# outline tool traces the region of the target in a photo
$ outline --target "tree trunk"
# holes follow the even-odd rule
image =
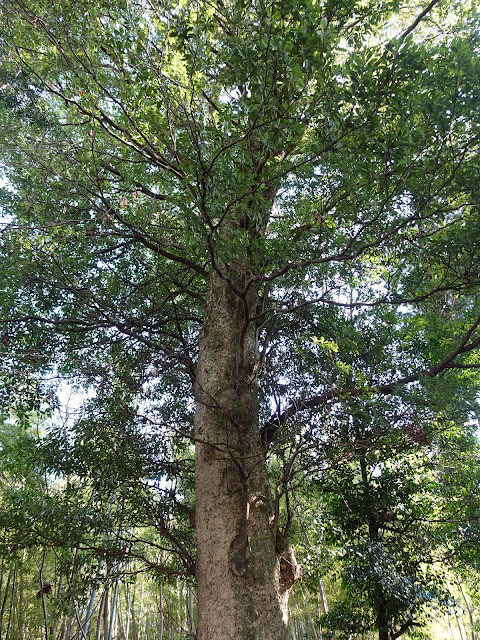
[[[455,577],[458,586],[460,590],[465,603],[469,618],[470,622],[471,638],[472,640],[476,640],[475,627],[474,611],[472,605],[468,596],[459,578]]]
[[[112,640],[112,639],[116,633],[114,633],[116,625],[115,624],[116,620],[115,616],[116,616],[117,603],[118,585],[118,578],[115,582],[112,597],[112,601],[111,606],[107,640]]]
[[[103,591],[100,601],[96,628],[95,640],[100,640],[101,636],[102,624],[104,608],[104,602],[106,593],[107,592]],[[71,634],[67,633],[67,637],[71,636],[69,635]]]
[[[380,594],[377,598],[376,608],[377,618],[378,632],[378,636],[379,640],[390,640],[388,625],[388,617],[387,617],[385,604]]]
[[[107,640],[108,636],[109,626],[109,590],[106,586],[104,593],[104,597],[103,620],[103,640]]]
[[[0,640],[2,640],[3,619],[6,608],[7,603],[10,584],[12,577],[14,573],[14,564],[12,561],[9,571],[1,606],[0,609]]]
[[[318,586],[321,609],[320,613],[324,615],[328,614],[329,610],[327,597],[325,591],[324,585],[322,580],[320,576]]]
[[[225,281],[213,272],[210,281],[196,373],[196,407],[195,426],[196,448],[196,499],[195,516],[197,536],[198,640],[282,640],[287,638],[287,594],[297,578],[297,566],[290,546],[280,542],[272,528],[273,507],[263,449],[258,428],[257,373],[258,349],[256,326],[245,319],[255,315],[258,297],[253,287],[242,300]]]
[[[188,628],[189,636],[193,638],[196,632],[194,612],[194,590],[192,586],[188,585],[187,607],[188,619]]]
[[[16,583],[17,571],[15,566],[13,573],[12,590],[7,626],[5,636],[5,640],[9,640],[9,635],[12,622],[14,608],[16,596]]]
[[[158,640],[163,640],[164,626],[164,608],[163,585],[160,579],[159,590],[159,609],[158,632]]]

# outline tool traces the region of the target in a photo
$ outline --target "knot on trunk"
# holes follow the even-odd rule
[[[279,557],[279,584],[281,592],[288,592],[300,577],[301,573],[301,567],[296,561],[296,559],[292,547],[289,545],[281,554]]]

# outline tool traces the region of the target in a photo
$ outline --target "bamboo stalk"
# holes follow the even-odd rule
[[[108,587],[105,588],[104,597],[103,620],[103,636],[104,640],[107,640],[108,636],[109,626],[109,598]]]
[[[132,640],[138,640],[138,626],[136,621],[135,612],[135,605],[136,587],[136,583],[135,581],[132,587],[132,603],[131,608],[132,630]]]
[[[103,567],[103,561],[101,558],[98,562],[94,584],[94,587],[91,593],[88,605],[86,610],[84,623],[83,626],[83,632],[87,637],[89,630],[90,624],[93,613],[94,607],[94,603],[97,596],[98,590],[98,585],[101,571]]]
[[[458,586],[460,590],[466,606],[469,617],[471,629],[471,634],[472,640],[476,640],[475,629],[475,623],[473,615],[473,611],[471,603],[465,591],[461,582],[458,577],[455,577]]]
[[[454,608],[454,612],[456,620],[460,635],[461,640],[466,640],[466,637],[464,628],[458,615],[457,609],[456,605]]]
[[[100,640],[102,625],[102,620],[104,604],[105,594],[105,589],[102,593],[100,601],[99,610],[97,620],[95,639],[96,640]]]
[[[48,640],[48,619],[44,589],[43,588],[44,584],[43,569],[45,564],[46,554],[46,549],[44,549],[42,555],[42,559],[40,565],[37,564],[39,571],[40,595],[41,595],[43,615],[44,619],[44,624],[45,640]]]
[[[2,627],[3,619],[7,601],[10,584],[14,570],[14,566],[13,561],[10,566],[7,582],[5,588],[5,592],[0,610],[0,640],[1,640],[2,636]]]
[[[6,632],[5,636],[5,640],[8,640],[12,620],[12,616],[14,604],[16,592],[16,575],[17,577],[16,566],[13,573],[12,588],[11,602],[10,603],[9,614]]]
[[[188,619],[188,626],[190,637],[194,638],[196,634],[196,629],[194,615],[194,590],[192,586],[188,584],[188,599],[187,603]]]
[[[159,591],[159,597],[160,601],[159,612],[160,615],[159,620],[159,640],[163,640],[164,626],[164,615],[163,592],[163,585],[162,580],[160,580]]]

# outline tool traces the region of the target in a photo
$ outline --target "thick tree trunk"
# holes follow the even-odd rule
[[[287,596],[298,575],[293,553],[286,545],[280,545],[272,527],[273,506],[258,425],[257,376],[257,339],[255,326],[246,324],[246,317],[255,315],[257,296],[253,288],[243,300],[215,272],[211,277],[196,374],[196,498],[195,517],[197,536],[198,640],[282,640],[287,638]]]

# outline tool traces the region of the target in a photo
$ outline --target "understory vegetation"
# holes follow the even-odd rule
[[[81,443],[66,443],[65,410],[53,410],[41,417],[28,414],[4,421],[0,433],[0,528],[0,637],[6,640],[71,640],[78,638],[101,640],[182,640],[196,637],[197,601],[195,583],[187,568],[193,554],[191,538],[191,514],[183,510],[168,513],[162,510],[161,494],[172,491],[163,477],[147,476],[143,488],[131,486],[128,476],[137,472],[130,442],[125,466],[100,448],[86,462]],[[476,638],[480,630],[479,565],[479,450],[474,426],[469,430],[451,425],[429,436],[406,429],[407,438],[396,435],[380,448],[357,433],[354,447],[345,445],[342,454],[326,452],[324,468],[318,477],[310,477],[290,494],[288,509],[295,520],[292,536],[303,577],[291,596],[289,631],[291,639],[360,638],[366,640],[377,638],[378,589],[381,584],[386,615],[400,619],[414,610],[416,626],[405,628],[406,637],[442,640]],[[157,541],[167,522],[187,551],[182,565],[167,546]],[[155,465],[147,431],[136,444],[143,453],[143,464]],[[269,463],[275,466],[280,462],[273,456]],[[192,452],[182,452],[191,461]]]

